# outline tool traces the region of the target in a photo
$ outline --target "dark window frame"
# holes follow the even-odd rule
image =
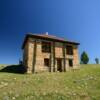
[[[68,61],[69,63],[69,67],[73,67],[73,59],[69,59]]]
[[[50,65],[50,59],[48,58],[44,58],[44,66],[49,67]]]
[[[71,46],[66,46],[66,53],[69,55],[73,55],[73,47]]]
[[[49,42],[44,42],[43,40],[42,45],[42,52],[49,53],[51,53],[51,43]]]

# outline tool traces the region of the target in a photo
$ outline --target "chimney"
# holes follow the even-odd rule
[[[48,35],[48,32],[46,32],[46,35]]]

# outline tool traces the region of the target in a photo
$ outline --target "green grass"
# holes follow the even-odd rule
[[[5,67],[8,66],[4,64],[0,64],[0,70]]]
[[[49,73],[31,74],[32,75],[26,74],[16,74],[12,73],[0,72],[0,100],[100,100],[100,65],[81,65],[81,69],[79,70],[66,72],[64,73]]]

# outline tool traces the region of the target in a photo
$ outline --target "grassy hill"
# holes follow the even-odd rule
[[[31,74],[32,75],[24,74],[19,74],[3,72],[0,72],[0,100],[100,100],[100,65],[81,65],[81,69],[80,70],[65,72],[67,73],[49,73]],[[1,70],[3,68],[2,66]]]

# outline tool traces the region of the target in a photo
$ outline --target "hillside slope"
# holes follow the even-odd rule
[[[12,73],[0,72],[0,100],[100,100],[100,65],[81,65],[81,66],[80,70],[66,72],[64,73],[45,73],[26,75],[28,74],[18,74]]]

